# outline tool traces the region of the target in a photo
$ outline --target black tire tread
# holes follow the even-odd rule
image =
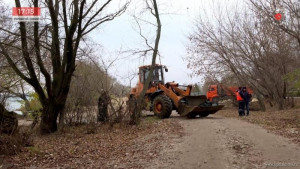
[[[166,95],[162,95],[162,94],[155,97],[155,99],[153,101],[153,108],[154,114],[158,117],[162,119],[165,118],[169,118],[172,112],[172,103],[170,99]],[[155,111],[155,107],[154,109],[156,102],[158,102],[159,100],[162,104],[162,111],[160,113],[156,112]]]

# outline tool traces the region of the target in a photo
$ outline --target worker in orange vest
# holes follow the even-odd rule
[[[238,87],[240,88],[236,91],[236,100],[237,98],[239,108],[238,109],[239,116],[244,116],[245,114],[245,101],[242,94],[242,87]]]

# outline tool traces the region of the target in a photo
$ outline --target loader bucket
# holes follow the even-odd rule
[[[204,117],[210,114],[214,114],[215,113],[224,107],[223,105],[217,105],[210,103],[212,102],[207,101],[207,99],[205,95],[200,95],[202,96],[187,96],[180,100],[179,108],[178,109],[178,113],[182,116],[194,116],[199,115]]]

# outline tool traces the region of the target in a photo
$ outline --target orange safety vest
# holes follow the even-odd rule
[[[243,99],[239,93],[240,92],[236,92],[236,97],[237,101],[243,101]]]

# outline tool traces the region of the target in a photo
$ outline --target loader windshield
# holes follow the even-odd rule
[[[160,65],[159,67],[155,67],[155,69],[153,71],[153,77],[152,81],[155,82],[155,81],[159,81],[164,83],[164,79],[163,75],[162,68]],[[141,69],[140,72],[140,77],[141,75],[140,79],[142,83],[144,83],[149,75],[150,71],[150,68],[144,68],[146,69]]]

